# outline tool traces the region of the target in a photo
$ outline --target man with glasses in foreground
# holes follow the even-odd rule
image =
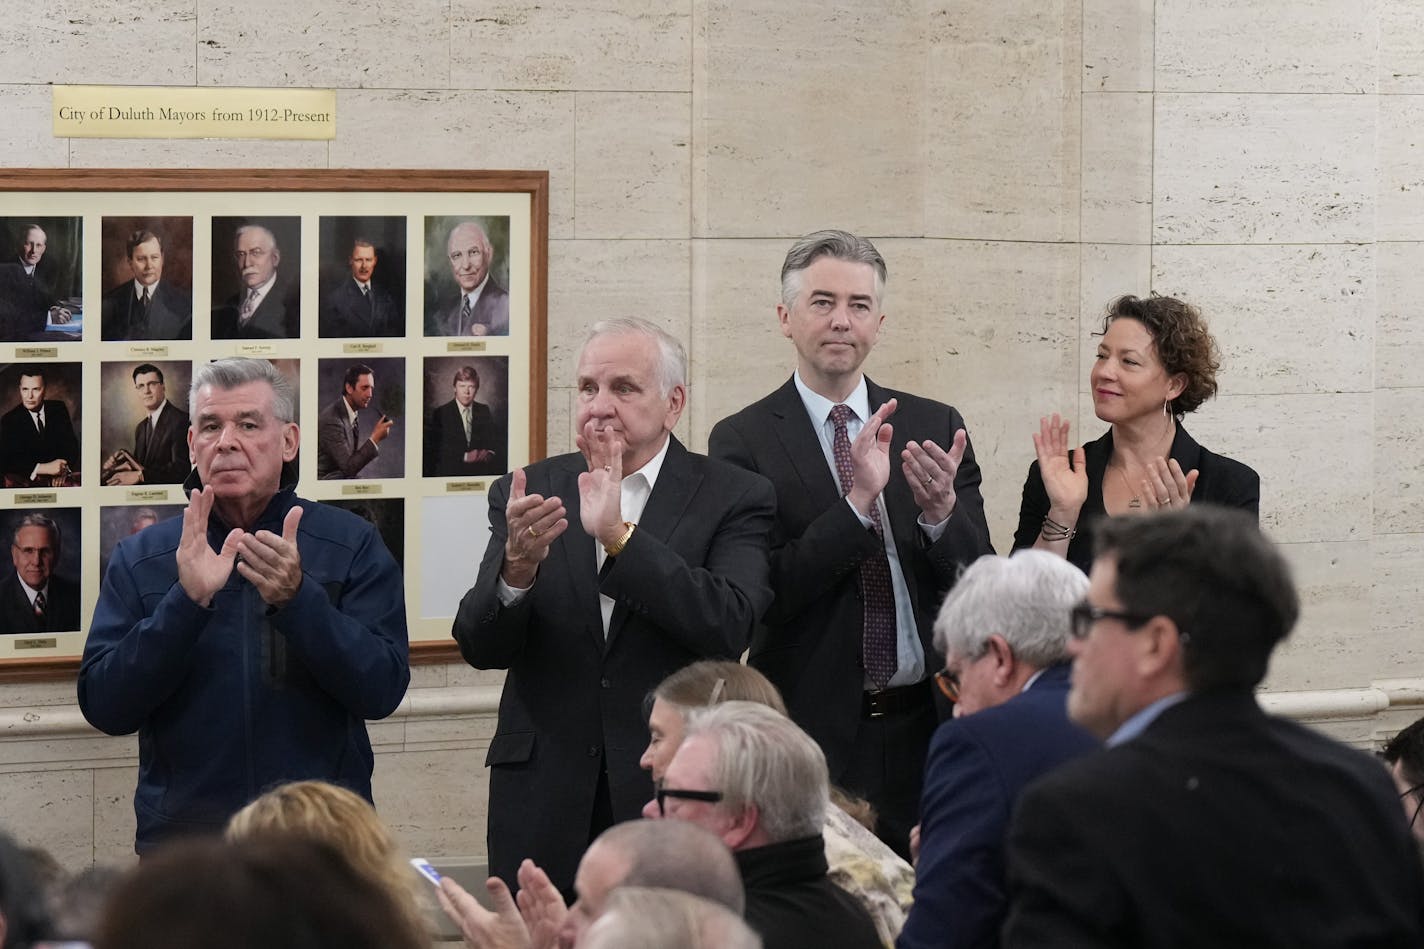
[[[1062,558],[1044,551],[1022,550],[1010,557],[982,556],[964,571],[942,605],[934,626],[935,650],[946,657],[946,667],[935,678],[954,706],[954,719],[939,726],[930,747],[921,806],[920,843],[913,906],[896,944],[901,949],[993,946],[1007,910],[1003,848],[1011,812],[1020,792],[1033,779],[1065,761],[1098,748],[1098,740],[1068,720],[1066,709],[1069,678],[1070,609],[1083,597],[1089,582],[1079,569]]]
[[[1420,820],[1420,813],[1424,808],[1424,718],[1420,718],[1398,733],[1383,747],[1381,756],[1388,765],[1412,833],[1420,846],[1424,849],[1424,820]]]
[[[882,944],[867,910],[828,878],[822,833],[828,801],[828,775],[825,757],[813,739],[787,717],[764,705],[743,701],[729,701],[689,714],[686,734],[657,789],[655,800],[644,809],[644,816],[674,818],[700,826],[716,835],[732,850],[746,890],[745,920],[762,938],[765,949],[874,949]]]
[[[1285,561],[1247,514],[1195,503],[1188,509],[1143,517],[1109,519],[1100,529],[1087,597],[1075,610],[1070,718],[1107,741],[1108,750],[1069,762],[1032,784],[1021,797],[1007,842],[1011,908],[1003,934],[1003,946],[1229,946],[1354,947],[1419,946],[1424,938],[1424,872],[1403,821],[1392,783],[1377,762],[1303,726],[1264,714],[1254,696],[1274,646],[1288,635],[1298,615],[1298,599]]]

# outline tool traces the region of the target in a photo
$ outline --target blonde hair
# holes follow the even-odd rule
[[[691,664],[667,676],[653,691],[653,696],[684,711],[719,704],[725,701],[748,701],[767,706],[786,716],[787,710],[779,690],[760,671],[735,661],[717,660],[702,660]]]
[[[388,891],[415,932],[429,932],[429,905],[424,883],[407,862],[401,848],[368,801],[347,789],[322,781],[311,780],[288,783],[269,790],[231,817],[224,835],[229,841],[297,837],[325,844],[341,854],[355,871]]]

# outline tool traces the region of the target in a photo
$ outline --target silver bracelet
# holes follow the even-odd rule
[[[1077,533],[1076,527],[1072,527],[1058,523],[1048,516],[1045,515],[1039,536],[1046,541],[1053,542],[1073,539]]]

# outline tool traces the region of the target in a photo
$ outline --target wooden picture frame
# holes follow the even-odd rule
[[[472,584],[488,537],[485,491],[501,473],[544,457],[546,437],[548,173],[544,171],[381,170],[28,170],[0,170],[0,417],[13,437],[0,444],[0,527],[12,556],[0,559],[0,593],[18,593],[23,550],[11,542],[26,514],[53,520],[61,540],[48,582],[64,596],[63,611],[46,610],[46,623],[70,622],[78,589],[78,628],[31,631],[0,602],[0,682],[75,674],[110,550],[123,534],[182,510],[183,443],[164,466],[140,433],[155,390],[182,419],[192,367],[203,360],[236,355],[267,357],[297,383],[301,431],[298,494],[356,510],[377,525],[405,570],[412,662],[437,662],[459,658],[448,629],[459,597]],[[374,461],[347,472],[318,437],[322,413],[333,410],[348,374],[361,378],[368,369],[375,397],[358,415],[358,432],[391,418],[391,432]],[[452,453],[440,437],[440,418],[467,399],[472,375],[482,435],[463,437],[474,450]],[[74,452],[54,447],[68,423],[78,457],[40,458]],[[49,529],[30,524],[25,538],[49,537]]]

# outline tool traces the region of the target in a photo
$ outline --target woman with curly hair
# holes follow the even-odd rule
[[[1057,553],[1087,572],[1092,560],[1092,526],[1101,517],[1150,512],[1195,502],[1211,502],[1259,513],[1259,475],[1246,465],[1203,448],[1181,426],[1182,417],[1216,394],[1220,357],[1215,343],[1198,309],[1173,297],[1124,295],[1108,307],[1089,380],[1096,416],[1111,426],[1103,436],[1069,452],[1068,423],[1057,414],[1040,420],[1040,431],[1032,436],[1037,455],[1024,486],[1014,549],[1032,547]]]
[[[431,927],[425,883],[411,867],[387,826],[382,822],[369,802],[347,789],[322,781],[308,780],[279,785],[255,799],[230,819],[225,835],[229,841],[298,837],[329,846],[347,860],[355,871],[384,889],[390,896],[413,931],[427,933]]]

